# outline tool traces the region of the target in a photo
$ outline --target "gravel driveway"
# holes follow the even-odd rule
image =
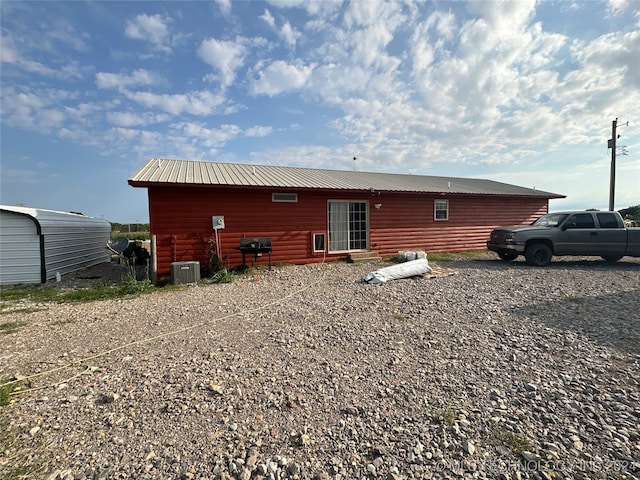
[[[545,268],[528,267],[521,261],[506,263],[491,255],[478,258],[431,264],[456,274],[398,280],[379,285],[364,284],[360,279],[380,265],[340,263],[286,267],[240,277],[230,284],[191,286],[179,291],[160,291],[139,297],[77,305],[40,305],[41,311],[3,314],[0,322],[21,321],[27,323],[15,333],[0,335],[0,377],[27,377],[25,384],[33,389],[16,396],[0,415],[15,437],[0,454],[0,478],[21,462],[42,466],[33,478],[60,479],[377,479],[528,479],[640,479],[640,260],[627,258],[614,265],[595,259],[557,259]]]

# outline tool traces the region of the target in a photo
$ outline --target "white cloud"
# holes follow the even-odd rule
[[[275,20],[274,18],[268,9],[265,9],[264,13],[259,17],[262,20],[266,23],[269,27],[274,28],[276,27]]]
[[[12,185],[27,184],[31,184],[38,183],[39,177],[39,172],[33,170],[21,169],[12,169],[0,168],[0,177],[2,177],[3,181],[8,183]]]
[[[273,127],[269,126],[255,126],[248,128],[245,132],[245,136],[250,137],[265,137],[270,135],[273,131]]]
[[[180,123],[172,126],[171,130],[174,135],[183,136],[190,139],[197,138],[203,146],[208,148],[215,147],[221,147],[230,140],[239,136],[242,134],[242,129],[236,125],[223,125],[219,128],[207,128],[201,123]]]
[[[344,2],[341,0],[325,0],[319,1],[297,0],[267,0],[267,3],[275,7],[282,8],[302,8],[311,16],[329,17],[337,12],[341,7]]]
[[[263,95],[274,96],[284,92],[300,89],[306,84],[313,71],[313,67],[300,64],[294,65],[281,60],[277,60],[258,72],[258,78],[253,80],[250,89],[252,95]]]
[[[73,60],[69,62],[65,59],[66,64],[59,66],[49,66],[37,61],[28,59],[23,56],[17,47],[16,41],[12,36],[3,34],[0,38],[0,62],[11,65],[24,72],[37,74],[44,77],[56,78],[66,80],[81,79],[91,67],[85,66],[81,66],[78,61]]]
[[[265,22],[269,27],[275,31],[288,47],[293,48],[295,47],[298,40],[303,35],[294,27],[293,27],[289,21],[284,21],[281,27],[278,29],[275,19],[268,9],[265,9],[264,13],[259,18]]]
[[[345,99],[359,92],[366,92],[368,86],[372,76],[371,72],[357,65],[332,63],[315,67],[309,82],[311,90],[319,95],[325,101],[332,105],[342,105]]]
[[[220,107],[224,104],[224,97],[205,91],[196,91],[183,94],[159,94],[148,92],[126,92],[125,95],[131,100],[139,103],[148,108],[156,108],[174,115],[179,115],[185,113],[193,115],[210,115],[218,111]]]
[[[49,31],[48,36],[52,39],[56,40],[67,45],[78,52],[88,52],[90,49],[88,41],[90,39],[90,35],[85,32],[79,33],[66,22],[57,25]]]
[[[202,41],[197,51],[198,56],[209,65],[217,69],[218,75],[215,77],[223,87],[230,85],[235,78],[236,72],[244,63],[244,57],[246,53],[246,48],[242,39],[236,41],[218,40],[213,38]]]
[[[61,90],[48,89],[36,90],[24,89],[24,91],[19,91],[12,87],[2,89],[2,122],[9,125],[43,133],[49,133],[62,126],[66,118],[64,110],[61,106],[65,101],[76,98],[76,93]]]
[[[574,49],[574,55],[579,62],[584,65],[590,65],[598,70],[599,77],[609,77],[610,81],[640,87],[640,62],[638,62],[638,55],[640,51],[640,29],[626,33],[609,33],[598,38],[589,44],[583,46],[579,49]]]
[[[215,2],[219,7],[221,12],[226,16],[230,15],[232,7],[232,3],[231,0],[215,0]]]
[[[109,123],[120,126],[124,127],[128,127],[144,125],[147,123],[142,115],[136,113],[130,112],[106,112],[105,117]]]
[[[618,15],[630,8],[633,3],[628,0],[607,0],[608,6],[608,10],[612,12],[614,15]]]
[[[219,149],[223,147],[230,141],[238,138],[247,137],[255,138],[268,136],[272,131],[272,127],[266,126],[254,126],[244,130],[236,124],[223,124],[218,128],[208,128],[204,123],[198,122],[184,122],[175,124],[170,127],[171,136],[180,144],[185,145],[188,143],[206,148],[211,152],[215,149]]]
[[[166,114],[156,114],[127,111],[128,112],[107,112],[105,115],[106,120],[111,124],[125,127],[142,126],[166,121],[172,118]]]
[[[142,69],[138,69],[129,74],[120,74],[104,72],[99,72],[95,75],[97,88],[106,89],[114,88],[119,89],[125,89],[132,86],[154,85],[162,83],[164,81],[152,72]]]
[[[154,48],[165,53],[169,53],[171,49],[169,45],[170,41],[170,33],[167,25],[170,20],[158,14],[154,15],[139,14],[132,20],[127,20],[125,31],[125,36],[129,38],[143,40],[150,42]]]
[[[563,36],[543,32],[539,24],[529,25],[535,13],[533,2],[471,2],[468,8],[481,17],[466,20],[460,27],[458,46],[442,41],[442,31],[449,37],[456,20],[449,15],[440,28],[440,15],[431,17],[421,24],[412,37],[412,73],[416,86],[423,97],[427,119],[445,118],[469,135],[477,136],[478,144],[483,143],[481,139],[497,129],[499,124],[521,109],[523,114],[511,127],[516,135],[520,129],[526,131],[528,126],[531,139],[535,138],[534,118],[539,118],[548,107],[539,101],[545,96],[551,96],[558,76],[555,71],[550,70],[566,40]],[[521,125],[527,118],[531,119],[526,127]]]
[[[66,114],[69,118],[79,122],[84,122],[87,118],[92,116],[101,111],[102,107],[92,104],[84,102],[78,104],[75,106],[66,106],[64,110]]]
[[[0,61],[7,63],[16,63],[18,60],[18,53],[15,46],[14,40],[12,36],[7,34],[3,31],[0,37]]]
[[[136,129],[118,127],[110,128],[110,132],[117,138],[121,140],[135,140],[141,135],[141,131]]]
[[[282,25],[279,33],[280,37],[284,40],[287,45],[292,48],[296,46],[298,40],[303,35],[296,29],[287,21]]]

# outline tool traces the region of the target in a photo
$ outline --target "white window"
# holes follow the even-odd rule
[[[366,250],[368,246],[368,206],[367,202],[352,201],[328,201],[329,240],[329,252],[335,252],[361,250]]]
[[[444,221],[448,220],[449,216],[448,205],[448,200],[435,200],[434,205],[434,220],[439,221]]]
[[[322,233],[314,233],[313,236],[313,251],[316,252],[324,252],[326,248],[326,235],[323,231]]]
[[[296,193],[272,193],[272,201],[275,202],[280,202],[297,203],[298,201],[298,194]]]

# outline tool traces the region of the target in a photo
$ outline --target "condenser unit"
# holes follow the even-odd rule
[[[171,283],[174,285],[192,283],[197,283],[200,279],[200,264],[196,261],[183,261],[181,262],[174,262],[170,264],[171,274]]]

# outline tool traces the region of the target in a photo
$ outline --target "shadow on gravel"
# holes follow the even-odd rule
[[[519,257],[515,260],[508,262],[500,259],[496,256],[495,258],[485,258],[465,260],[460,260],[447,262],[435,261],[430,263],[456,268],[467,268],[498,271],[503,271],[509,269],[531,273],[539,273],[547,271],[551,274],[555,271],[564,270],[618,271],[640,271],[640,258],[626,257],[617,262],[611,263],[595,257],[575,259],[577,257],[554,257],[553,261],[548,265],[544,267],[533,267],[526,264],[524,258]]]
[[[536,303],[512,310],[517,316],[526,317],[556,330],[573,331],[598,343],[633,355],[640,355],[640,290],[586,297],[570,297],[560,298],[554,301]],[[621,263],[618,267],[626,268]]]

